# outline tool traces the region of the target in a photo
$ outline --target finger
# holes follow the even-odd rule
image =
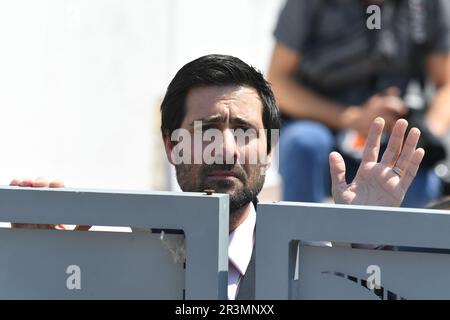
[[[21,187],[32,187],[33,181],[32,179],[25,179],[21,181],[19,185]]]
[[[54,180],[50,182],[49,187],[52,188],[60,188],[65,187],[64,182],[60,180]]]
[[[399,97],[401,93],[401,91],[398,87],[392,86],[394,87],[390,87],[385,90],[385,94],[388,95],[395,96]]]
[[[385,123],[384,119],[377,117],[373,122],[369,130],[369,131],[365,146],[363,151],[362,162],[376,162],[378,159],[378,157],[380,146],[381,137]]]
[[[32,181],[32,187],[39,188],[41,188],[48,187],[50,183],[49,182],[49,181],[41,177],[40,177]]]
[[[410,160],[416,150],[417,144],[419,140],[420,136],[420,130],[416,128],[412,128],[409,133],[404,145],[403,149],[400,154],[395,164],[395,166],[396,166],[403,171],[405,171],[410,162]]]
[[[345,162],[342,156],[337,152],[332,152],[329,156],[330,173],[332,182],[332,190],[341,190],[342,188],[346,188],[347,184],[346,182],[345,175],[346,171]]]
[[[20,186],[21,182],[21,180],[19,179],[14,179],[10,182],[10,186]]]
[[[387,146],[382,158],[381,163],[388,166],[394,166],[399,156],[402,149],[403,140],[405,135],[408,124],[406,120],[400,118],[395,124]]]
[[[424,149],[420,148],[415,150],[410,160],[409,164],[404,172],[404,174],[400,182],[402,187],[405,191],[408,189],[415,177],[419,168],[421,162],[425,154],[425,153]]]

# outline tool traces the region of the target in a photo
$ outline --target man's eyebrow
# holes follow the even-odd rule
[[[207,125],[213,123],[222,123],[226,121],[226,118],[222,115],[216,115],[209,117],[195,120],[188,126],[193,128],[196,122],[201,122],[202,126]],[[251,127],[256,129],[256,126],[246,119],[242,117],[233,117],[230,119],[230,123],[234,125],[239,125]]]
[[[203,124],[216,123],[225,122],[226,120],[226,118],[219,114],[220,115],[216,115],[204,118],[198,119],[195,120],[190,123],[189,127],[194,127],[194,126],[196,122],[200,122]]]
[[[251,127],[256,129],[256,127],[253,123],[242,117],[234,117],[229,121],[233,124],[235,124],[245,126]]]

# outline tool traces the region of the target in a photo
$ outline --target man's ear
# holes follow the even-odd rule
[[[273,151],[271,151],[271,152],[265,155],[264,158],[260,159],[261,163],[259,164],[261,165],[260,170],[260,174],[265,175],[266,175],[272,163]]]
[[[169,162],[173,165],[175,165],[175,162],[173,158],[173,153],[172,153],[174,146],[173,142],[171,141],[169,133],[167,131],[163,133],[163,139],[166,155]]]
[[[266,172],[269,169],[272,163],[273,155],[273,147],[270,152],[267,155],[266,160],[264,165]]]

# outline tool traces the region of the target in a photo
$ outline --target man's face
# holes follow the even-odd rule
[[[264,129],[262,117],[262,103],[256,90],[252,88],[232,86],[222,87],[209,86],[192,89],[188,94],[186,101],[186,114],[180,129],[188,132],[191,139],[190,148],[183,150],[184,159],[190,160],[175,164],[178,183],[184,192],[201,192],[207,189],[211,189],[218,193],[227,193],[230,197],[230,209],[231,213],[243,207],[254,199],[263,187],[265,176],[265,170],[270,163],[270,156],[263,161],[262,157],[267,157],[267,139]],[[175,163],[174,144],[170,137],[165,138],[166,151],[171,162]],[[220,134],[220,140],[205,139],[208,133]],[[237,138],[238,134],[244,132],[248,133],[243,141]],[[211,147],[213,141],[218,142],[215,149]],[[201,161],[194,162],[195,155],[198,160],[201,152]],[[203,137],[199,144],[198,137]],[[216,161],[211,163],[211,157]],[[193,146],[197,142],[197,147]]]

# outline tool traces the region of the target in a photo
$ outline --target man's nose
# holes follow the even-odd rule
[[[237,162],[239,155],[238,148],[233,130],[229,129],[227,129],[222,132],[223,136],[223,143],[222,154],[224,163],[229,164],[234,164]]]

